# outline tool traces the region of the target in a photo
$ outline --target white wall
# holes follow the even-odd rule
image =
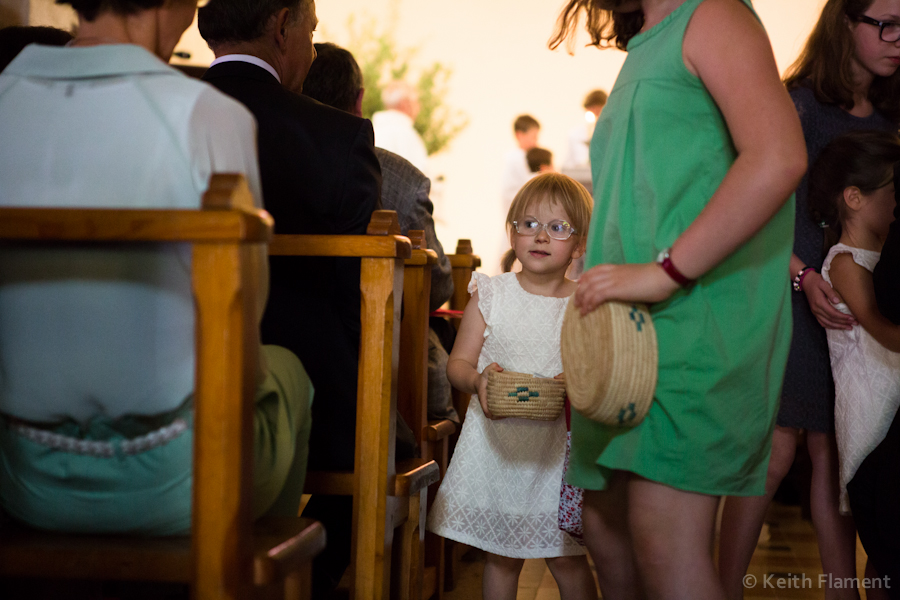
[[[513,146],[512,121],[520,113],[530,113],[542,123],[541,145],[551,150],[558,165],[565,157],[567,132],[584,117],[581,102],[588,91],[597,87],[611,89],[626,54],[616,50],[601,50],[585,46],[589,40],[583,33],[572,57],[563,49],[552,52],[546,47],[563,1],[521,0],[400,0],[397,39],[402,45],[420,47],[419,58],[424,64],[437,60],[453,68],[452,86],[446,102],[466,112],[471,123],[447,150],[431,158],[437,170],[447,177],[442,196],[438,201],[439,237],[451,252],[458,237],[471,237],[475,251],[482,256],[486,273],[499,272],[499,258],[509,245],[504,236],[502,209],[499,202],[500,171],[504,153]],[[754,4],[771,37],[777,61],[782,71],[796,58],[825,0],[755,0]],[[321,40],[346,43],[346,25],[349,15],[388,15],[390,0],[318,0]]]
[[[500,256],[506,247],[499,196],[500,172],[503,154],[513,146],[512,122],[519,113],[533,114],[542,124],[541,145],[553,151],[557,163],[564,158],[567,132],[582,118],[581,102],[586,92],[598,86],[610,90],[626,54],[619,51],[586,48],[587,36],[582,34],[573,57],[563,50],[549,51],[546,44],[564,0],[396,0],[399,9],[396,36],[400,46],[419,48],[418,65],[440,61],[454,70],[446,103],[465,112],[470,124],[448,149],[432,158],[435,169],[447,179],[437,200],[438,235],[451,253],[459,236],[472,238],[475,251],[482,256],[486,273],[497,273]],[[778,66],[783,70],[795,59],[825,0],[755,0],[754,5],[771,37]],[[316,40],[347,44],[346,24],[351,15],[378,17],[387,26],[392,0],[317,0],[317,11],[320,23]],[[193,25],[178,48],[192,53],[191,63],[208,64],[212,57]],[[31,0],[32,4],[52,5],[52,0]]]
[[[0,0],[0,27],[15,25],[34,25],[51,26],[69,30],[77,20],[74,12],[70,7],[57,5],[51,0]]]

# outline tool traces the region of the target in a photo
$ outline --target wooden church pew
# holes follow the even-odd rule
[[[196,385],[195,394],[193,514],[191,537],[155,538],[124,536],[70,535],[35,531],[21,527],[0,531],[0,576],[24,578],[190,582],[193,598],[254,598],[280,580],[284,580],[284,597],[294,600],[308,597],[310,559],[325,546],[325,534],[320,524],[303,518],[273,519],[252,522],[253,406],[258,350],[249,331],[256,326],[255,293],[248,284],[249,244],[266,243],[272,234],[272,219],[265,211],[231,208],[251,205],[248,186],[240,175],[213,175],[201,210],[0,208],[0,244],[58,245],[64,244],[103,244],[192,243],[192,275],[196,306]]]
[[[358,600],[385,600],[390,597],[391,567],[395,528],[402,527],[398,552],[401,564],[394,566],[408,581],[417,577],[415,547],[407,547],[413,538],[408,531],[413,525],[410,512],[425,518],[419,506],[421,493],[440,476],[437,463],[423,459],[397,462],[394,457],[397,374],[399,356],[400,308],[404,280],[403,263],[412,254],[409,240],[400,234],[396,213],[392,211],[375,211],[366,236],[275,235],[268,248],[271,256],[361,257],[361,332],[357,405],[356,424],[355,469],[351,472],[308,472],[304,493],[353,496],[351,576],[351,598]]]

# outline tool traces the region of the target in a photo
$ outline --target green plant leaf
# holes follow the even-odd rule
[[[358,21],[353,14],[348,18],[347,29],[351,37],[347,48],[354,54],[362,72],[365,90],[362,107],[363,116],[370,119],[374,113],[384,110],[383,91],[386,84],[394,80],[411,79],[413,70],[418,72],[417,88],[421,110],[413,125],[422,137],[429,155],[437,153],[448,146],[451,142],[468,124],[468,119],[464,113],[447,105],[445,101],[452,70],[438,62],[414,68],[419,47],[400,47],[394,37],[399,3],[395,0],[391,4],[387,25],[383,30],[371,15],[365,15]]]

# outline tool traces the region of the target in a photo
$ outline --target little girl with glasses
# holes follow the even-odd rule
[[[533,178],[518,192],[507,214],[507,226],[512,248],[504,258],[504,273],[491,278],[476,272],[468,288],[471,295],[448,365],[448,377],[455,388],[478,397],[470,403],[455,452],[428,519],[427,528],[437,534],[487,551],[483,580],[483,598],[515,599],[519,575],[526,558],[545,558],[564,600],[596,600],[597,591],[583,548],[558,526],[558,511],[567,435],[564,415],[552,422],[513,418],[495,419],[488,409],[486,390],[489,373],[507,370],[563,379],[560,349],[560,333],[565,308],[577,285],[564,276],[571,262],[583,254],[592,205],[591,197],[581,185],[565,175],[546,173]],[[516,258],[521,264],[520,272],[508,272]]]

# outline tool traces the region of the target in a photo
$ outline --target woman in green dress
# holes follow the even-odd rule
[[[585,488],[584,535],[596,564],[604,598],[724,598],[710,553],[719,495],[762,495],[791,329],[788,270],[793,234],[793,192],[806,169],[805,150],[800,124],[791,101],[781,83],[768,39],[748,0],[570,0],[561,15],[555,46],[574,31],[583,10],[594,45],[627,49],[628,55],[593,136],[591,152],[595,205],[585,271],[574,300],[584,314],[608,300],[650,302],[659,341],[659,377],[654,401],[645,420],[631,429],[612,428],[573,414],[570,483]]]

